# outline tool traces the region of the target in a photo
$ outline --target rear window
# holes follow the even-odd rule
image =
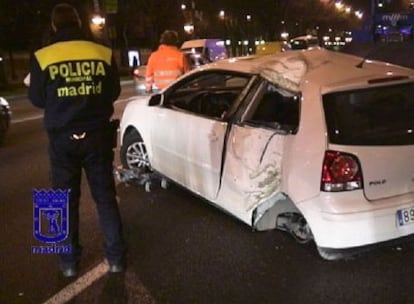
[[[343,92],[329,94],[323,95],[323,103],[327,127],[328,135],[330,143],[346,145],[414,145],[414,83],[406,84]]]
[[[305,41],[307,40],[293,40],[291,43],[291,48],[295,50],[300,49],[306,49],[308,46],[307,42]]]

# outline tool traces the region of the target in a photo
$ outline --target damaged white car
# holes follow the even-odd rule
[[[182,185],[257,230],[281,229],[290,233],[301,242],[314,241],[321,256],[326,259],[342,258],[344,253],[387,241],[401,239],[414,233],[414,85],[414,70],[321,49],[277,53],[270,56],[235,58],[207,65],[185,75],[160,94],[132,98],[124,111],[120,126],[121,158],[124,169],[122,176],[148,179],[153,173]]]

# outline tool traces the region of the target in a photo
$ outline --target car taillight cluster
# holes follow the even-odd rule
[[[321,182],[321,191],[329,192],[348,191],[362,188],[362,172],[357,158],[353,155],[335,151],[326,151],[323,163]]]

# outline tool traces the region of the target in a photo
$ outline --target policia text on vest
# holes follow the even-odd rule
[[[82,62],[74,62],[55,64],[48,67],[50,79],[54,81],[57,75],[65,79],[66,85],[57,88],[57,96],[60,97],[86,95],[94,95],[102,93],[102,81],[93,82],[93,76],[105,76],[105,70],[103,62],[86,61]]]
[[[35,54],[39,62],[41,70],[45,71],[49,76],[50,80],[55,82],[56,86],[56,96],[60,98],[82,96],[99,95],[103,93],[103,85],[100,79],[104,79],[106,75],[106,65],[110,65],[112,56],[111,50],[103,46],[86,41],[68,41],[64,42],[59,42],[38,51]],[[55,81],[60,78],[62,81]]]

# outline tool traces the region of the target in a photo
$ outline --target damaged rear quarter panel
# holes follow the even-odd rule
[[[256,128],[245,126],[234,125],[231,130],[227,146],[222,183],[218,199],[221,206],[245,222],[251,225],[251,214],[257,205],[272,196],[280,192],[282,185],[282,166],[284,142],[286,136],[278,134],[272,130],[264,128]]]

